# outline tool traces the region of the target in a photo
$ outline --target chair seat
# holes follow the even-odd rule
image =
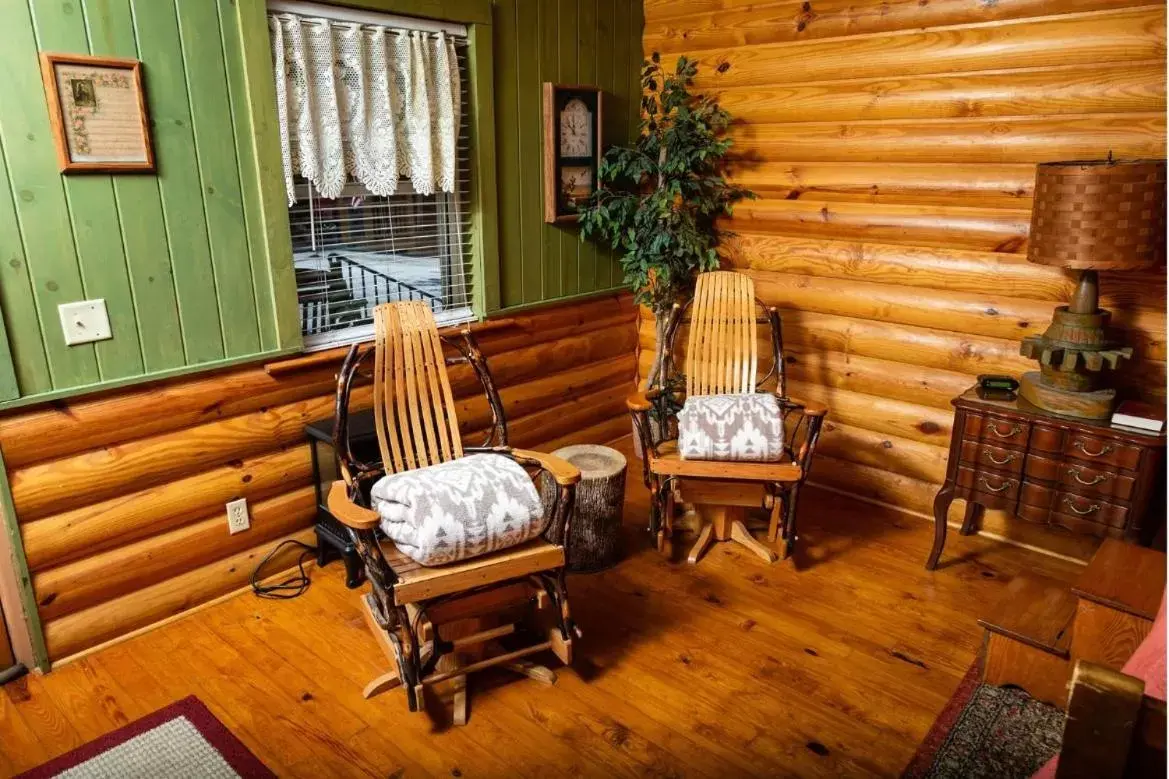
[[[787,460],[775,462],[743,462],[696,460],[683,460],[678,453],[676,441],[666,441],[659,446],[659,453],[650,457],[650,472],[660,475],[693,478],[700,478],[752,481],[769,481],[792,482],[800,480],[802,472],[799,466]]]
[[[422,566],[395,548],[386,548],[385,553],[387,561],[399,580],[394,586],[395,601],[401,605],[451,594],[564,566],[565,562],[564,548],[538,538],[520,545],[471,559],[436,567]]]

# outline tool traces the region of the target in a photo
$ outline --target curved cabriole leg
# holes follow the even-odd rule
[[[929,570],[935,570],[946,541],[948,511],[954,497],[955,486],[948,481],[938,493],[934,502],[935,536],[933,546],[925,567]]]

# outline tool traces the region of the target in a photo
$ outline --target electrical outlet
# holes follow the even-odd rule
[[[250,521],[246,497],[225,504],[226,505],[229,533],[233,535],[246,530],[250,529]]]

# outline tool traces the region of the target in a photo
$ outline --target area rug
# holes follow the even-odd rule
[[[193,695],[86,744],[20,776],[16,779],[59,777],[70,779],[197,779],[274,779],[274,774],[256,757]]]
[[[939,716],[903,774],[903,779],[1022,779],[1030,776],[1059,751],[1064,723],[1064,712],[1034,699],[1021,690],[980,684],[981,665],[977,660],[964,677],[957,690]]]

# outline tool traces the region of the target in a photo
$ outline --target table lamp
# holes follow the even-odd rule
[[[1068,305],[1056,307],[1052,323],[1042,335],[1023,339],[1020,354],[1039,361],[1040,370],[1022,374],[1019,393],[1030,403],[1050,413],[1087,420],[1106,420],[1112,413],[1117,391],[1107,386],[1106,374],[1132,355],[1132,348],[1117,340],[1109,327],[1111,313],[1098,307],[1098,271],[1124,271],[1148,269],[1165,265],[1166,197],[1166,160],[1113,160],[1110,153],[1108,160],[1054,162],[1038,164],[1027,261],[1079,271],[1079,280]]]

